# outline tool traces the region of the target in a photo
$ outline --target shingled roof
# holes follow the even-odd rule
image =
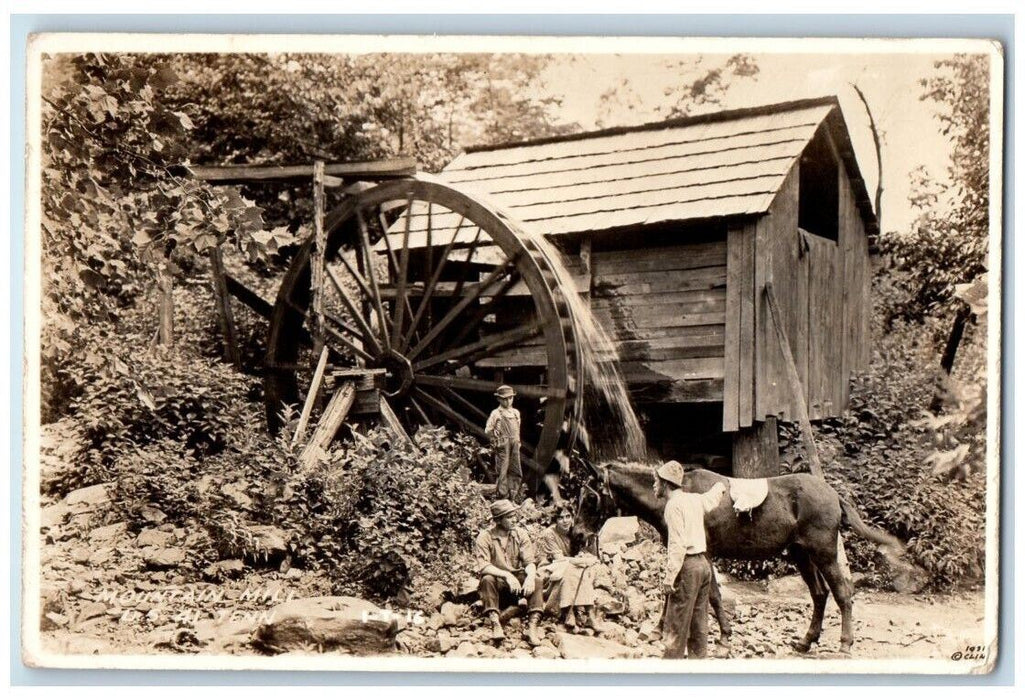
[[[793,164],[824,124],[841,156],[868,232],[876,234],[878,227],[837,98],[826,97],[720,112],[632,127],[625,127],[525,142],[473,148],[454,159],[441,174],[442,179],[484,196],[534,231],[551,236],[609,230],[658,223],[765,214]],[[423,246],[424,212],[415,210],[410,246]],[[458,218],[450,213],[436,217],[431,228],[437,233],[455,226]],[[473,232],[468,230],[459,236],[472,240]],[[434,240],[448,240],[442,233]]]
[[[523,143],[469,149],[444,169],[443,179],[480,191],[533,229],[551,235],[602,230],[662,222],[764,214],[793,164],[825,121],[841,154],[868,229],[875,228],[875,220],[837,99],[820,98],[703,115],[641,126],[607,130]]]

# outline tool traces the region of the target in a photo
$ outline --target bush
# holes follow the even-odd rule
[[[848,414],[818,426],[818,442],[826,477],[838,492],[856,506],[866,521],[906,541],[908,559],[928,572],[932,589],[942,590],[979,584],[984,571],[985,537],[984,531],[986,486],[982,468],[968,470],[972,476],[963,481],[945,482],[934,477],[928,460],[936,447],[929,431],[919,421],[937,388],[936,373],[938,359],[929,343],[930,334],[918,324],[897,324],[889,334],[879,334],[869,371],[853,384]],[[852,568],[867,572],[874,582],[888,580],[883,560],[873,545],[851,536],[845,541]],[[806,470],[799,452],[796,425],[781,425],[780,439],[784,469]]]
[[[416,436],[416,447],[396,444],[385,430],[375,429],[364,435],[354,431],[354,440],[332,452],[330,460],[308,471],[299,470],[280,486],[277,497],[268,501],[263,517],[294,534],[298,559],[311,565],[332,569],[339,579],[338,591],[380,599],[419,589],[424,582],[439,582],[455,585],[471,554],[475,535],[489,519],[484,501],[468,470],[478,448],[471,438],[450,435],[445,429],[421,429]]]

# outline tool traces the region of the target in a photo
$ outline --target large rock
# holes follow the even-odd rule
[[[110,501],[109,488],[110,484],[99,484],[82,488],[70,492],[65,498],[66,505],[70,507],[72,511],[79,513],[94,509]]]
[[[393,651],[399,627],[399,618],[367,601],[352,597],[326,596],[293,600],[277,606],[267,612],[268,621],[257,629],[253,639],[259,646],[276,653],[295,651],[338,651],[359,655],[379,654]]]
[[[88,536],[90,543],[94,545],[110,543],[118,539],[127,532],[127,525],[124,521],[93,529]]]
[[[166,547],[171,545],[175,539],[173,532],[167,532],[156,529],[146,529],[139,534],[136,540],[137,547]]]
[[[624,645],[611,640],[560,632],[556,634],[560,651],[565,659],[587,659],[602,658],[606,659],[619,658],[627,658],[633,655],[633,649]]]
[[[150,569],[160,570],[174,568],[183,563],[186,558],[186,550],[181,547],[144,547],[141,552],[145,566]]]
[[[599,547],[603,552],[614,552],[620,549],[619,544],[630,544],[636,539],[639,529],[639,523],[636,515],[627,517],[614,517],[607,520],[602,527],[598,535]]]
[[[631,586],[625,590],[626,602],[626,614],[631,620],[638,621],[644,619],[647,614],[646,604],[647,600],[644,594],[635,587]]]

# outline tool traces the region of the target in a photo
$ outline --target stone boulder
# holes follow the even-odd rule
[[[137,546],[141,548],[148,547],[166,547],[171,545],[175,539],[173,532],[167,532],[156,529],[146,529],[139,534],[136,540]]]
[[[160,547],[151,546],[142,548],[141,552],[144,564],[146,568],[156,570],[170,569],[178,566],[184,562],[187,554],[185,549],[181,547]]]
[[[104,483],[78,489],[68,493],[65,499],[65,504],[74,512],[78,513],[90,511],[110,501],[109,488],[112,484]]]
[[[89,541],[93,545],[112,543],[126,534],[127,530],[127,525],[124,521],[93,529],[88,536]]]
[[[634,516],[614,517],[607,520],[602,527],[598,535],[599,547],[600,551],[613,553],[620,550],[620,544],[627,545],[634,542],[639,530],[639,520]]]
[[[606,659],[631,657],[634,653],[633,649],[612,640],[560,632],[556,634],[559,648],[563,657],[567,659]]]
[[[254,636],[254,642],[266,650],[277,653],[296,651],[337,651],[358,655],[366,655],[387,653],[395,650],[396,636],[400,628],[399,618],[367,601],[352,597],[338,596],[326,596],[292,600],[272,608],[267,614],[267,622],[259,626]]]

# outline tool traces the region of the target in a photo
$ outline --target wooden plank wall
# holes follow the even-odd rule
[[[767,280],[773,281],[810,416],[814,420],[839,415],[847,406],[851,373],[867,367],[870,269],[867,238],[845,172],[840,168],[840,197],[837,241],[802,232],[798,229],[799,165],[795,164],[766,215],[754,223],[754,246],[745,237],[746,229],[731,229],[729,260],[737,262],[736,272],[730,267],[731,300],[735,283],[742,291],[739,295],[740,316],[735,328],[732,318],[727,320],[726,346],[738,341],[737,367],[733,369],[733,349],[727,351],[723,428],[728,432],[772,416],[791,421],[797,413],[786,382],[785,369],[762,291]],[[754,379],[749,385],[743,360],[744,340],[740,335],[746,323],[742,305],[750,293],[755,307]],[[754,284],[751,288],[746,269],[739,266],[748,251],[754,249]],[[754,409],[750,419],[744,409],[749,393],[753,395]]]
[[[676,384],[672,393],[678,400],[699,401],[717,401],[722,399],[723,365],[726,312],[727,240],[720,239],[705,243],[657,246],[623,250],[593,251],[591,258],[593,280],[591,306],[596,318],[613,338],[620,355],[620,368],[629,385],[665,382]]]

